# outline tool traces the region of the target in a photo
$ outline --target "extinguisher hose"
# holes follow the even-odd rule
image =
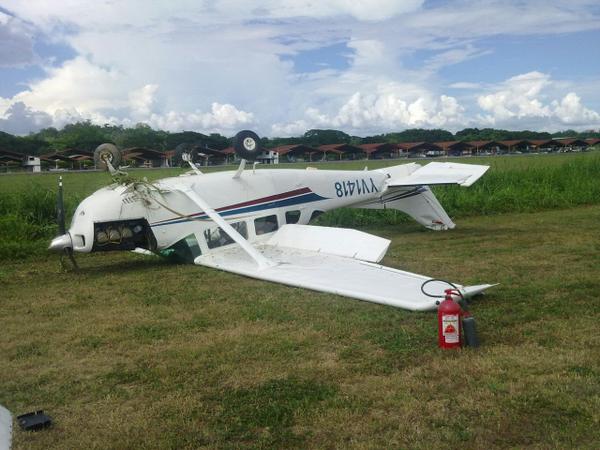
[[[436,298],[444,298],[446,294],[437,295],[429,293],[425,291],[425,286],[430,283],[435,282],[439,282],[444,283],[450,286],[457,291],[459,295],[463,298],[463,296],[458,287],[454,284],[453,283],[446,280],[432,278],[422,283],[421,288],[421,292],[425,295],[429,297]]]
[[[466,312],[468,310],[466,301],[460,289],[453,283],[446,280],[432,278],[422,283],[421,288],[421,292],[425,295],[429,297],[436,298],[445,298],[444,294],[440,295],[436,295],[428,292],[425,290],[425,286],[430,283],[435,282],[439,282],[444,283],[452,287],[460,297],[462,299],[458,302],[463,308]]]

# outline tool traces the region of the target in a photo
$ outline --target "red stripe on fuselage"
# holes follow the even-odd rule
[[[256,204],[279,200],[287,198],[312,192],[310,188],[307,187],[299,189],[257,199],[217,208],[216,211],[219,212],[243,207],[252,206]],[[172,220],[174,218],[170,218],[153,223],[153,225],[158,224]],[[194,216],[202,214],[202,212],[189,215]]]
[[[263,203],[271,201],[278,200],[289,197],[303,194],[307,193],[312,192],[310,188],[306,187],[295,190],[258,199],[257,199],[223,207],[215,209],[218,212],[231,209],[234,209],[247,206],[251,206],[259,203]]]

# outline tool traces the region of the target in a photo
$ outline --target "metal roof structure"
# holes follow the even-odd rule
[[[268,150],[278,153],[281,157],[282,155],[299,156],[305,154],[322,153],[319,149],[306,145],[302,144],[291,144],[289,145],[285,145],[276,147]]]
[[[367,156],[366,152],[361,147],[349,144],[342,143],[340,144],[331,144],[321,145],[317,148],[324,153],[323,154],[325,159],[327,153],[333,153],[339,155],[339,159],[342,159],[345,155],[349,159],[359,159],[356,157],[363,156]]]
[[[468,145],[469,144],[477,150],[482,149],[489,149],[497,147],[506,148],[508,147],[500,141],[488,140],[478,140],[476,141],[467,141]]]
[[[561,142],[553,139],[542,139],[538,140],[528,140],[527,142],[536,148],[553,147],[562,145]]]
[[[563,146],[578,147],[586,147],[590,145],[591,145],[587,140],[576,138],[567,138],[565,139],[557,139],[556,141],[559,145]]]
[[[443,150],[446,151],[458,149],[462,150],[465,149],[471,149],[472,145],[465,141],[442,141],[438,142],[433,143],[438,146]]]
[[[122,150],[122,154],[124,159],[129,160],[133,159],[154,160],[162,159],[165,157],[165,153],[160,151],[150,149],[142,147],[131,147]]]
[[[18,153],[6,150],[0,150],[0,160],[8,162],[17,162],[21,163],[22,162],[25,155]]]
[[[420,141],[422,142],[410,142],[398,143],[397,146],[404,151],[412,153],[432,150],[435,151],[440,151],[443,149],[437,145],[433,143]]]
[[[370,155],[382,152],[393,152],[398,150],[398,145],[393,143],[370,143],[368,144],[360,144],[359,147],[366,153],[370,156]]]

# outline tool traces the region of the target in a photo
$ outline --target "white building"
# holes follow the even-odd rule
[[[40,173],[41,171],[41,164],[40,159],[39,157],[31,156],[25,156],[23,160],[23,166],[26,167],[28,171],[35,173]]]

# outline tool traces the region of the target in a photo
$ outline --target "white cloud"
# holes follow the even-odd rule
[[[0,118],[0,130],[15,135],[23,135],[28,134],[31,130],[36,131],[42,128],[50,126],[52,123],[52,117],[44,112],[34,111],[21,102],[17,102],[9,107],[5,113],[4,118]]]
[[[490,50],[483,50],[476,48],[473,45],[469,44],[465,46],[442,51],[434,56],[425,61],[424,68],[430,72],[436,72],[440,69],[447,66],[460,63],[465,61],[471,59],[490,53]]]
[[[24,2],[17,0],[5,0],[6,7],[24,17],[49,27],[60,21],[76,22],[88,27],[108,24],[131,25],[130,17],[137,17],[137,24],[144,24],[172,16],[197,20],[201,17],[205,17],[209,20],[228,18],[237,20],[272,19],[280,19],[300,17],[311,18],[340,17],[349,16],[358,20],[377,21],[388,19],[397,15],[418,10],[425,0],[370,0],[366,1],[344,0],[255,0],[251,1],[237,0],[215,0],[208,2],[199,2],[187,0],[175,0],[167,2],[149,2],[142,0],[129,0],[116,3],[108,2],[89,2],[72,0],[50,3],[44,0],[31,0]]]
[[[483,83],[454,83],[450,87],[467,91],[450,96],[440,74],[443,68],[477,57],[489,51],[478,39],[506,34],[552,34],[600,27],[599,18],[589,11],[589,3],[548,0],[542,4],[517,0],[477,2],[473,0],[423,5],[423,0],[258,0],[162,1],[124,0],[117,3],[65,0],[61,2],[6,0],[2,3],[37,32],[70,46],[78,56],[55,67],[44,67],[45,77],[28,81],[28,88],[10,98],[0,98],[0,113],[20,101],[32,110],[49,114],[55,127],[73,120],[89,119],[99,123],[135,124],[139,121],[170,130],[189,129],[205,132],[221,130],[230,133],[240,126],[257,126],[259,132],[270,134],[298,134],[313,126],[332,126],[360,132],[383,132],[412,126],[461,127],[476,119],[483,123],[536,124],[593,122],[595,112],[582,106],[595,97],[599,103],[598,89],[558,89],[557,82],[540,72],[532,72],[491,87]],[[294,72],[302,66],[280,58],[333,43],[347,43],[347,53],[340,58],[349,64],[309,74]],[[428,56],[416,61],[409,58],[420,50]],[[581,98],[564,97],[575,91]]]
[[[586,126],[591,124],[596,125],[596,127],[600,126],[600,114],[583,106],[580,98],[577,94],[570,92],[559,101],[553,101],[552,104],[553,111],[557,118],[565,125],[571,125]]]
[[[385,86],[376,94],[364,94],[360,92],[354,93],[338,110],[335,114],[328,115],[315,108],[308,108],[305,112],[305,119],[298,120],[290,123],[279,123],[273,126],[273,132],[288,135],[295,135],[308,128],[326,127],[331,128],[338,128],[357,133],[369,133],[378,130],[396,130],[411,127],[444,127],[452,129],[466,121],[463,115],[464,109],[455,98],[443,95],[437,98],[429,96],[410,99],[402,96],[401,91],[390,86]]]
[[[457,82],[449,85],[450,88],[457,89],[462,89],[469,90],[478,89],[482,88],[480,83],[466,82]]]
[[[290,123],[276,123],[271,126],[271,135],[274,136],[282,137],[299,136],[303,134],[311,128],[310,124],[306,121],[302,119],[296,120]]]
[[[172,110],[166,114],[152,114],[147,123],[151,126],[157,128],[170,131],[193,130],[197,129],[218,132],[230,133],[240,127],[253,123],[254,117],[252,113],[240,110],[230,104],[225,104],[213,103],[211,106],[211,112],[206,112],[196,111],[190,114],[179,113]]]
[[[147,84],[139,89],[133,91],[129,93],[129,106],[133,115],[137,117],[146,117],[150,115],[156,102],[155,96],[159,86],[156,84]]]
[[[31,83],[28,89],[15,95],[11,100],[15,102],[23,102],[30,107],[52,114],[58,109],[76,109],[82,111],[99,111],[124,107],[127,103],[127,96],[121,84],[124,77],[116,68],[103,68],[93,64],[86,58],[80,56],[66,62],[58,68],[47,68],[47,78]]]
[[[10,16],[0,11],[0,67],[21,67],[25,65],[30,64],[34,61],[33,42],[31,28],[16,18]]]
[[[512,125],[537,123],[549,129],[558,128],[562,125],[571,125],[579,127],[598,127],[600,119],[600,114],[583,106],[580,97],[573,92],[568,92],[563,98],[548,100],[551,93],[556,96],[556,87],[564,83],[554,81],[548,74],[537,72],[530,72],[510,78],[495,88],[493,93],[479,96],[477,100],[479,105],[487,114],[482,116],[483,120],[492,125]]]
[[[551,114],[548,107],[543,105],[541,101],[537,98],[543,88],[549,85],[551,79],[548,75],[538,72],[530,72],[530,73],[519,75],[511,78],[504,82],[499,90],[491,94],[478,97],[478,104],[485,111],[491,113],[490,118],[501,121],[513,118],[536,117],[547,117]]]

